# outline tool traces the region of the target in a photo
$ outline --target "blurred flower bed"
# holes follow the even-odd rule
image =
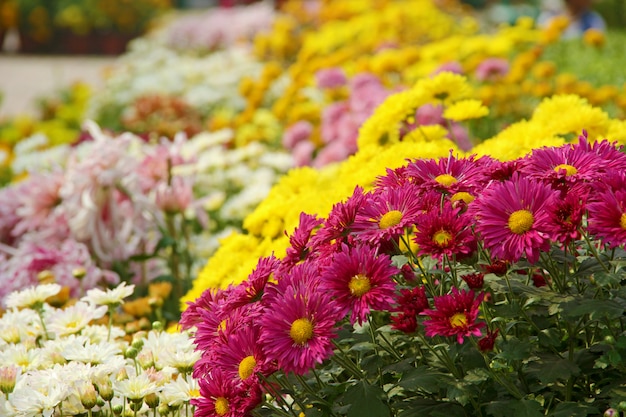
[[[88,289],[135,285],[123,312],[138,319],[118,322],[130,339],[135,330],[149,330],[153,321],[174,327],[183,308],[182,324],[202,350],[195,371],[199,393],[185,399],[203,415],[360,415],[355,399],[370,395],[372,409],[408,414],[444,402],[441,412],[475,409],[486,415],[503,415],[504,403],[476,408],[468,398],[476,386],[494,376],[483,371],[455,375],[440,346],[463,355],[471,348],[455,346],[450,333],[424,334],[421,316],[406,319],[422,337],[440,336],[432,352],[451,374],[424,398],[411,398],[415,407],[395,404],[403,399],[400,386],[426,386],[411,379],[419,370],[384,348],[390,322],[403,290],[417,291],[420,281],[431,282],[426,298],[433,321],[440,304],[461,297],[472,316],[453,316],[469,339],[486,336],[499,377],[525,374],[524,363],[535,359],[503,357],[516,324],[504,327],[473,316],[488,295],[465,292],[464,284],[448,285],[452,270],[477,269],[503,255],[491,246],[492,256],[460,265],[423,252],[428,245],[449,243],[454,230],[433,228],[438,240],[401,243],[382,229],[394,228],[403,217],[407,199],[390,191],[408,184],[406,162],[430,164],[420,185],[437,197],[420,202],[440,208],[451,222],[473,204],[486,184],[464,186],[462,161],[491,161],[490,185],[511,180],[527,161],[523,158],[547,146],[560,156],[574,148],[619,159],[613,144],[591,145],[603,139],[626,144],[623,54],[618,52],[625,36],[619,32],[591,33],[580,39],[560,43],[558,25],[539,31],[528,18],[488,33],[455,1],[286,1],[279,12],[265,4],[215,10],[179,21],[134,41],[109,74],[103,89],[93,94],[79,85],[42,104],[42,119],[2,121],[4,186],[0,191],[0,298],[9,315],[17,310],[10,293],[43,282],[55,282],[78,304]],[[282,296],[330,305],[331,294],[307,296],[307,262],[325,253],[324,269],[336,254],[366,265],[381,253],[392,253],[404,280],[417,275],[416,283],[397,288],[388,282],[385,303],[359,303],[350,321],[339,315],[324,322],[327,338],[297,365],[284,367],[284,378],[246,347],[264,331],[243,319],[261,317],[260,298],[275,307]],[[568,357],[541,398],[515,383],[513,408],[519,416],[552,413],[598,413],[622,400],[619,393],[603,391],[598,405],[578,407],[572,390],[583,386]],[[536,252],[518,253],[505,268],[525,290],[507,298],[505,283],[490,275],[486,279],[506,302],[527,303],[529,278],[539,273],[550,286],[555,265],[536,265]],[[551,159],[548,170],[556,185],[570,185],[578,177],[589,186],[578,159]],[[131,416],[172,412],[149,405],[146,399],[164,401],[158,389],[141,391],[134,399],[121,389]],[[355,245],[351,216],[357,214],[371,234],[384,234],[390,241],[372,240],[352,258],[339,244]],[[601,240],[575,255],[571,268],[581,268],[586,258],[598,255],[597,267],[612,259]],[[28,320],[36,323],[40,344],[50,333],[42,328],[59,312],[36,305]],[[616,266],[600,279],[601,295],[613,301],[620,271]],[[283,333],[304,347],[311,338],[306,320]],[[598,364],[618,368],[621,362],[604,343]],[[343,348],[351,350],[352,337],[364,344],[337,363],[325,361]],[[49,409],[59,413],[72,389],[52,397]],[[365,295],[374,284],[363,280],[349,284],[350,291]],[[614,322],[589,330],[605,337],[619,327]],[[307,372],[318,362],[330,366],[319,380]],[[412,237],[426,227],[414,222],[400,225]],[[249,332],[231,333],[228,320],[240,320]],[[590,310],[582,307],[566,316],[586,321]],[[332,345],[330,334],[340,327],[344,344]],[[28,384],[33,371],[24,369],[16,384]],[[115,413],[101,394],[99,413]],[[580,278],[575,283],[577,293],[596,302],[600,299],[582,291]],[[333,248],[309,245],[325,236]],[[21,399],[7,395],[11,407],[21,406]],[[213,362],[215,348],[229,360]],[[94,322],[115,315],[109,314],[92,313]],[[5,355],[0,367],[13,364],[13,356]],[[375,367],[383,357],[393,369]],[[510,401],[488,394],[484,401]],[[276,345],[259,351],[286,352]],[[289,315],[285,322],[313,317]],[[524,337],[543,338],[524,328]],[[444,370],[431,368],[427,375],[439,375]],[[571,340],[584,341],[570,329]],[[451,208],[438,206],[449,197]],[[552,352],[565,346],[554,341]],[[19,343],[7,340],[5,350]]]
[[[6,29],[15,28],[19,35],[21,53],[106,54],[117,55],[123,53],[129,41],[143,34],[153,26],[157,18],[172,8],[170,0],[140,0],[136,1],[114,0],[59,0],[52,2],[44,0],[3,0],[0,4],[1,15],[0,26]]]

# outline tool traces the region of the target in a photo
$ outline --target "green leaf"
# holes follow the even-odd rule
[[[488,414],[494,417],[543,417],[542,406],[537,402],[533,400],[512,400],[510,401],[501,401],[493,402],[488,405],[486,410]]]
[[[531,351],[531,343],[528,341],[523,341],[513,337],[512,337],[507,340],[501,343],[500,346],[501,351],[496,357],[511,361],[527,359],[530,355]]]
[[[595,407],[579,403],[569,402],[563,402],[558,405],[555,409],[554,413],[551,414],[551,416],[556,417],[584,417],[590,415],[600,415],[600,411]]]
[[[356,417],[369,416],[386,417],[391,415],[390,409],[384,400],[385,395],[381,388],[377,386],[371,385],[364,381],[360,381],[348,389],[344,398],[346,404],[351,404],[346,417]]]
[[[577,375],[580,373],[580,369],[576,364],[565,359],[560,358],[557,356],[549,358],[544,358],[529,365],[529,374],[533,375],[539,379],[543,384],[549,384],[557,381],[558,380],[565,380],[573,375]]]
[[[584,260],[578,267],[576,273],[572,276],[577,277],[582,277],[589,276],[596,273],[603,271],[603,269],[601,265],[596,258],[591,257]]]
[[[406,407],[406,403],[403,403],[403,411],[398,414],[398,417],[411,417],[420,416],[437,417],[441,416],[446,417],[458,417],[467,416],[467,414],[463,408],[458,404],[450,402],[437,401],[429,399],[421,398],[410,402],[408,407]],[[364,416],[375,416],[372,414],[367,414]]]
[[[604,287],[613,285],[620,284],[622,280],[622,276],[618,274],[602,272],[599,272],[594,274],[595,283],[599,286]]]
[[[446,381],[449,377],[447,375],[433,371],[424,366],[421,366],[406,373],[399,382],[399,385],[408,390],[413,391],[420,389],[429,393],[435,393],[439,390],[441,383]]]
[[[577,319],[589,314],[590,319],[597,319],[605,317],[609,319],[620,318],[624,311],[624,307],[615,301],[613,300],[585,299],[580,300],[574,300],[565,302],[560,304],[561,311],[562,316],[567,319]]]

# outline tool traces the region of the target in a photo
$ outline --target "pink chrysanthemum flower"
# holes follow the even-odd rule
[[[552,147],[545,147],[533,150],[532,155],[524,160],[520,172],[524,174],[529,178],[543,181],[549,183],[556,189],[565,190],[576,183],[594,181],[599,177],[599,170],[602,165],[602,160],[594,153],[585,151],[579,147],[575,147],[569,144],[566,144],[558,148]]]
[[[422,215],[418,219],[418,229],[413,240],[419,245],[419,255],[429,255],[440,260],[445,256],[450,257],[454,256],[459,257],[470,254],[475,249],[476,245],[475,239],[470,227],[471,219],[468,215],[461,214],[459,209],[454,209],[450,203],[445,202],[440,210],[429,211]]]
[[[453,193],[459,191],[470,191],[479,189],[485,185],[488,180],[488,172],[487,168],[491,165],[492,159],[488,157],[482,157],[476,160],[474,156],[458,159],[450,152],[449,157],[436,160],[432,159],[424,160],[415,160],[409,163],[407,170],[407,175],[418,185],[424,189],[429,190],[434,189]]]
[[[553,241],[559,242],[565,244],[580,238],[580,229],[582,225],[589,193],[588,189],[579,186],[575,186],[559,198],[555,199],[554,204],[549,207],[549,212],[550,220],[546,225],[546,229]]]
[[[350,321],[353,325],[356,321],[360,324],[367,320],[370,310],[384,310],[389,308],[394,302],[395,283],[392,276],[400,273],[399,269],[392,265],[391,260],[387,255],[377,253],[376,249],[364,245],[351,248],[343,247],[341,252],[335,254],[330,264],[322,273],[320,285],[320,290],[327,292],[333,297],[344,315],[351,311]]]
[[[626,171],[626,153],[624,153],[624,147],[616,142],[612,143],[606,140],[598,141],[599,142],[589,143],[587,131],[583,130],[582,134],[579,137],[579,142],[573,146],[577,147],[586,152],[593,153],[599,157],[604,162],[600,165],[603,171],[616,170]]]
[[[611,247],[615,247],[626,243],[626,174],[621,172],[610,174],[607,178],[607,187],[594,196],[594,201],[588,203],[587,207],[588,213],[588,232],[604,242]]]
[[[393,189],[378,190],[366,195],[367,199],[360,208],[353,224],[352,231],[358,239],[375,245],[394,240],[403,234],[406,228],[414,224],[419,213],[419,206],[420,202],[414,186],[407,184],[406,186]]]
[[[220,289],[207,289],[194,302],[187,302],[187,308],[182,313],[178,324],[185,330],[190,328],[202,322],[203,318],[202,311],[212,311],[218,308],[218,303],[226,298],[226,290]]]
[[[386,174],[382,176],[377,177],[374,184],[376,188],[382,189],[389,188],[397,188],[407,184],[410,182],[408,177],[406,173],[406,166],[402,166],[394,169],[386,168]]]
[[[276,370],[272,363],[267,361],[259,343],[260,329],[258,326],[248,326],[239,330],[233,334],[223,343],[218,344],[215,348],[214,360],[212,363],[211,369],[218,367],[223,371],[225,376],[231,378],[239,383],[249,386],[257,385],[259,381],[257,373],[268,376]]]
[[[322,226],[311,239],[313,246],[320,247],[326,246],[335,240],[339,245],[343,243],[351,231],[359,208],[364,205],[366,198],[363,192],[363,188],[357,186],[352,195],[346,201],[334,204],[327,218],[324,222]]]
[[[341,87],[347,84],[348,80],[343,69],[336,67],[321,69],[316,72],[315,75],[316,82],[318,87],[324,89],[329,89]]]
[[[333,348],[332,339],[336,337],[335,326],[340,317],[334,303],[328,294],[318,288],[307,285],[288,286],[282,294],[277,293],[265,310],[266,312],[261,319],[262,333],[259,341],[268,361],[276,361],[280,369],[286,373],[304,374],[328,358],[333,354]]]
[[[323,219],[319,219],[315,216],[304,213],[300,214],[299,224],[294,231],[289,237],[290,246],[286,249],[286,256],[282,259],[283,264],[290,267],[306,259],[312,253],[311,237],[316,229],[323,223]]]
[[[476,229],[483,238],[485,248],[489,249],[494,257],[505,260],[515,262],[525,255],[531,264],[538,260],[541,252],[549,249],[550,243],[546,225],[550,220],[548,211],[555,197],[555,193],[549,185],[530,180],[515,174],[511,180],[495,184],[487,189],[474,203],[471,210],[476,216]]]
[[[216,369],[198,380],[201,398],[191,398],[190,403],[197,407],[194,415],[201,416],[240,417],[245,415],[251,408],[246,407],[248,392],[246,387],[237,387],[236,382],[227,376],[220,370]]]
[[[256,301],[260,300],[268,281],[274,272],[279,268],[281,263],[277,258],[273,256],[259,259],[256,267],[246,280],[233,288],[225,301],[223,308],[227,310],[231,310]]]
[[[475,336],[482,336],[481,329],[485,326],[485,322],[476,322],[478,316],[480,304],[485,296],[482,292],[476,297],[473,291],[460,291],[456,288],[452,288],[452,293],[447,295],[434,297],[434,309],[425,310],[420,314],[428,316],[430,319],[423,322],[426,336],[432,337],[436,336],[455,337],[460,345],[464,342],[464,337]]]
[[[480,63],[477,67],[475,71],[475,75],[478,80],[483,81],[495,81],[500,79],[508,73],[509,69],[509,63],[506,59],[500,58],[487,58]]]

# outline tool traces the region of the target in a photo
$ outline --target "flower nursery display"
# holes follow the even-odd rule
[[[623,416],[626,411],[626,351],[624,271],[626,260],[626,81],[622,31],[588,31],[578,39],[560,40],[566,19],[540,29],[530,17],[492,27],[463,2],[455,0],[290,0],[189,11],[165,21],[159,29],[134,40],[105,75],[100,91],[79,83],[41,102],[39,119],[20,117],[0,122],[0,416],[21,417],[103,416],[291,417],[428,416],[540,417]],[[62,25],[73,30],[95,22],[76,1],[63,1],[41,8],[30,21]],[[125,32],[137,9],[149,3],[157,9],[169,2],[139,1],[126,14],[113,3],[92,1],[89,13],[106,8],[117,20],[115,31]],[[23,7],[41,7],[37,0],[25,0]]]
[[[247,279],[237,285],[205,290],[182,315],[181,326],[195,329],[194,338],[202,355],[194,367],[202,398],[195,400],[199,415],[361,416],[461,415],[484,416],[599,415],[623,402],[623,314],[626,304],[623,287],[625,201],[623,196],[626,153],[608,141],[589,142],[585,131],[576,142],[533,149],[529,155],[504,162],[485,156],[458,157],[453,153],[437,159],[415,158],[356,188],[348,198],[335,203],[327,216],[302,212],[283,255],[261,257]]]

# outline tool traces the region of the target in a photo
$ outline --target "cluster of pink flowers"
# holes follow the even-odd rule
[[[284,258],[263,257],[245,282],[225,289],[208,290],[183,313],[181,324],[184,328],[196,327],[195,340],[203,355],[194,368],[202,398],[196,401],[199,415],[243,416],[261,402],[263,392],[273,388],[263,382],[276,372],[304,375],[335,354],[334,340],[341,330],[367,323],[373,311],[384,311],[393,330],[409,333],[423,332],[424,337],[448,337],[460,344],[469,338],[476,338],[479,350],[492,350],[499,330],[480,318],[480,306],[490,295],[482,290],[485,273],[504,274],[507,269],[536,264],[553,246],[564,248],[585,237],[609,248],[626,244],[626,153],[607,141],[590,144],[584,132],[577,143],[554,148],[539,148],[526,157],[504,163],[490,157],[444,158],[437,160],[414,160],[379,177],[372,192],[357,187],[350,198],[335,205],[325,220],[302,212],[299,225],[290,236],[290,245]],[[441,273],[435,282],[422,279],[423,259],[429,259]],[[475,268],[472,272],[459,277],[448,272],[460,261]],[[538,276],[529,277],[528,285],[553,285],[538,267]]]
[[[230,47],[238,44],[249,43],[258,33],[269,30],[275,19],[276,12],[273,7],[265,1],[240,7],[213,8],[204,13],[184,16],[176,20],[167,30],[167,41],[170,46],[179,49],[211,50]]]
[[[321,117],[320,134],[323,145],[319,148],[310,140],[314,128],[308,121],[299,121],[288,128],[283,135],[283,146],[291,151],[298,166],[310,165],[316,167],[320,167],[332,162],[340,161],[355,153],[357,149],[358,128],[373,114],[376,107],[382,103],[393,91],[386,88],[378,77],[369,73],[361,73],[349,80],[341,69],[335,68],[321,70],[316,73],[317,87],[324,91],[330,92],[344,88],[348,90],[348,96],[347,100],[333,101],[323,109]]]
[[[169,211],[181,212],[192,204],[191,183],[185,178],[169,177],[170,167],[185,162],[178,152],[179,142],[164,142],[158,145],[149,145],[132,135],[109,137],[92,124],[91,135],[93,140],[83,142],[72,148],[66,161],[49,172],[32,172],[24,179],[0,190],[0,301],[9,293],[38,283],[38,275],[43,272],[52,273],[59,284],[69,287],[73,296],[80,296],[79,291],[97,286],[117,283],[121,278],[112,269],[115,263],[128,261],[133,256],[152,252],[158,241],[165,213]],[[158,274],[160,269],[153,265],[149,268],[141,268],[132,264],[130,269],[137,267],[137,275],[129,278],[149,280]],[[133,155],[132,149],[138,147],[142,150]],[[146,272],[151,276],[140,276],[139,270]]]

